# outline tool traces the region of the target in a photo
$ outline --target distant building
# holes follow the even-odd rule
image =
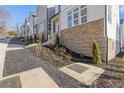
[[[48,34],[50,34],[51,30],[51,22],[49,20],[55,13],[55,11],[54,7],[50,7],[49,9],[46,5],[38,5],[37,8],[37,18],[38,22],[37,20],[38,24],[38,32],[40,37],[42,37],[43,32],[45,36],[45,40],[49,39],[48,38]]]

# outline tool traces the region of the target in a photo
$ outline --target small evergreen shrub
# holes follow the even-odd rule
[[[54,36],[54,45],[55,47],[59,47],[60,46],[59,37],[57,33],[55,33]]]
[[[124,56],[122,56],[121,61],[122,69],[123,73],[121,78],[122,86],[124,86]]]
[[[45,39],[44,34],[43,32],[41,39],[41,43],[44,43]]]
[[[38,41],[38,37],[35,33],[34,40],[34,42],[37,43]]]
[[[92,49],[93,61],[95,64],[101,64],[101,58],[99,45],[94,39],[93,41],[93,45]]]
[[[31,35],[30,38],[30,43],[33,43],[33,39]]]

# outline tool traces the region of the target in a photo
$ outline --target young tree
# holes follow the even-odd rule
[[[101,57],[100,48],[98,42],[95,41],[97,40],[93,40],[92,55],[93,53],[93,60],[95,64],[101,64],[102,60],[101,62]]]

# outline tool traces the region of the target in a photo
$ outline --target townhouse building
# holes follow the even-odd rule
[[[30,23],[29,22],[29,18],[26,18],[24,22],[22,23],[20,28],[21,32],[19,33],[21,33],[21,37],[25,37],[23,38],[28,39],[30,37],[29,32],[29,27]]]
[[[50,18],[51,26],[51,34],[48,35],[48,39],[52,39],[54,37],[54,33],[57,32],[61,31],[60,30],[60,23],[59,19],[60,19],[61,5],[55,5],[55,15]]]
[[[57,32],[59,33],[60,37],[60,41],[62,45],[76,53],[83,54],[87,56],[92,56],[92,42],[94,38],[99,44],[100,45],[100,49],[102,58],[103,61],[107,62],[111,59],[115,57],[120,51],[121,45],[120,27],[120,23],[119,6],[117,5],[74,5],[60,5],[62,6],[57,6],[55,7],[56,11],[58,10],[59,12],[56,12],[54,16],[50,19],[51,23],[51,34]]]
[[[34,31],[34,27],[35,17],[37,16],[35,12],[30,12],[29,15],[29,32],[28,33],[29,37],[33,39],[34,37],[34,33],[35,35]]]
[[[33,32],[34,34],[38,33],[38,24],[37,20],[38,22],[37,15],[34,19],[34,21]]]
[[[47,5],[38,5],[37,8],[37,18],[38,22],[37,20],[38,29],[39,37],[41,38],[44,32],[44,37],[46,41],[48,38],[48,34],[50,34],[51,30],[51,24],[49,20],[55,13],[54,7],[49,7],[48,9]]]
[[[47,7],[47,5],[38,5],[36,9],[36,12],[29,12],[29,16],[21,26],[21,31],[23,36],[26,37],[34,39],[35,34],[36,34],[40,37],[38,38],[41,39],[43,34],[44,34],[45,42],[48,38],[48,34],[50,34],[51,30],[51,22],[49,20],[55,13],[55,8],[53,7]]]

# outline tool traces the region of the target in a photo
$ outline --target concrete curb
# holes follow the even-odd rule
[[[0,78],[4,76],[3,75],[4,64],[6,53],[7,48],[9,40],[9,39],[4,43],[0,43]]]

